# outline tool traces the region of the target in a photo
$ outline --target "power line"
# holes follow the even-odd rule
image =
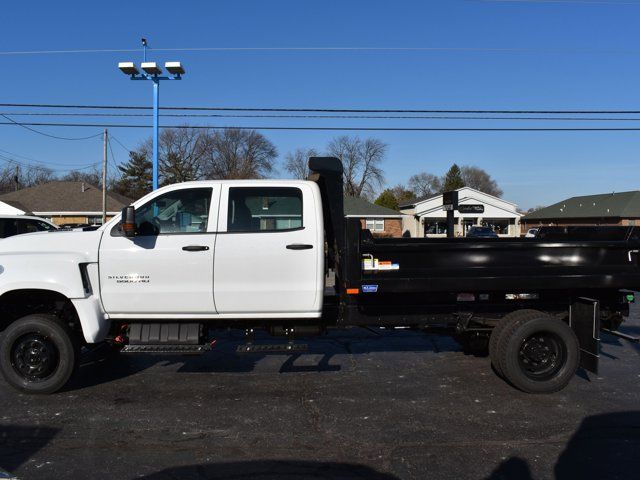
[[[124,149],[129,153],[130,151],[131,153],[131,149],[130,149],[123,144],[118,138],[112,135],[110,135],[109,138],[114,140]]]
[[[71,167],[72,170],[76,168],[85,166],[87,165],[77,165],[69,163],[49,162],[45,162],[41,160],[37,160],[33,157],[29,157],[0,148],[0,153],[1,151],[4,157],[8,156],[13,157],[23,158],[22,159],[48,166],[49,165],[65,167]],[[87,164],[91,166],[96,164]]]
[[[482,3],[527,3],[550,4],[568,4],[591,5],[605,5],[609,6],[613,5],[618,6],[618,5],[629,6],[640,6],[640,3],[636,2],[609,0],[476,0]]]
[[[29,127],[30,124],[24,124],[16,121],[4,114],[0,114],[0,116],[10,121],[11,123],[26,129],[32,132],[48,137],[61,140],[84,140],[94,138],[102,134],[93,135],[85,137],[75,138],[55,136],[44,132],[41,132],[35,129]]]
[[[610,114],[626,115],[640,114],[640,110],[545,110],[527,109],[511,110],[489,109],[485,110],[479,109],[370,109],[338,108],[321,108],[251,107],[205,107],[183,106],[161,106],[160,110],[212,111],[239,112],[305,112],[328,113],[417,113],[450,114],[542,114],[550,115],[565,114],[581,115]],[[100,105],[58,104],[0,103],[0,107],[65,109],[124,110],[152,110],[150,106]]]
[[[117,173],[119,170],[115,157],[112,146],[111,139],[111,135],[107,136],[107,141],[111,155],[111,164],[114,168],[114,173]]]
[[[34,167],[38,168],[45,169],[56,172],[67,172],[75,170],[85,170],[96,167],[97,163],[87,165],[83,166],[79,166],[72,168],[52,168],[45,165],[35,165],[18,161],[18,160],[2,154],[0,154],[0,160],[3,160],[8,163],[18,165],[22,167]]]
[[[586,131],[593,132],[616,131],[640,131],[640,128],[628,127],[527,127],[520,128],[516,127],[512,128],[504,127],[489,128],[477,127],[378,127],[305,127],[283,126],[225,126],[203,125],[163,125],[161,129],[171,128],[178,129],[187,129],[191,128],[198,129],[225,130],[229,129],[248,130],[317,131],[387,131],[426,132],[430,131],[455,132],[548,132],[577,132]],[[45,126],[70,127],[128,128],[149,128],[149,125],[121,124],[75,123],[43,123],[28,123],[24,125]],[[14,123],[0,122],[0,125],[14,125]]]
[[[472,116],[418,115],[338,115],[328,114],[322,115],[312,114],[308,115],[292,114],[190,114],[163,114],[162,117],[179,118],[265,118],[330,119],[432,119],[455,120],[493,120],[560,121],[640,121],[640,118],[582,117],[548,117],[530,116],[526,117],[484,116]],[[119,118],[129,118],[152,117],[152,114],[140,113],[129,114],[109,113],[61,113],[39,112],[9,112],[14,116],[74,117],[96,117]]]
[[[482,53],[524,53],[535,54],[539,53],[562,54],[627,54],[638,55],[640,51],[631,49],[618,50],[614,49],[563,49],[557,48],[553,49],[501,47],[440,46],[305,46],[260,47],[252,46],[244,47],[195,47],[173,48],[157,48],[149,50],[156,52],[192,52],[199,53],[214,52],[226,53],[309,53],[320,52],[343,53],[435,53],[439,52]],[[140,49],[76,49],[0,51],[0,56],[20,56],[84,54],[117,53],[140,53]],[[620,3],[618,4],[639,5],[630,3]],[[548,3],[559,3],[548,0]]]

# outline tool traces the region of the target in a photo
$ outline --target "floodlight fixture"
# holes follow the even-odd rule
[[[147,74],[152,75],[160,75],[162,72],[161,68],[158,66],[156,62],[142,62],[141,67]]]
[[[118,67],[124,74],[129,75],[135,75],[139,74],[139,72],[137,68],[133,62],[118,62]]]
[[[170,74],[175,75],[183,75],[185,72],[184,68],[181,63],[182,62],[177,61],[173,61],[171,62],[165,62],[165,68]]]

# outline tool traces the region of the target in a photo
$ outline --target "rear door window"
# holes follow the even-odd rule
[[[283,187],[231,187],[229,191],[229,198],[227,216],[227,232],[268,232],[300,229],[303,225],[302,206],[302,192],[299,188]]]

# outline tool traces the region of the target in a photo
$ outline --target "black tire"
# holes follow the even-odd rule
[[[497,348],[500,368],[505,379],[515,387],[527,393],[552,393],[563,389],[572,379],[579,365],[579,343],[573,331],[567,324],[560,320],[541,313],[528,312],[512,319],[502,332]]]
[[[542,312],[531,309],[523,309],[521,310],[513,311],[504,316],[494,328],[491,333],[489,344],[489,354],[493,368],[499,376],[503,376],[502,368],[501,367],[498,353],[498,346],[502,334],[506,327],[510,325],[513,322],[526,316],[533,315],[543,315]]]
[[[24,317],[11,323],[4,332],[0,344],[0,369],[7,382],[15,388],[23,392],[33,394],[48,394],[59,390],[65,385],[76,368],[79,350],[79,344],[74,333],[61,321],[53,315],[33,314]]]

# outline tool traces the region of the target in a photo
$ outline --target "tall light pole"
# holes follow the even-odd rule
[[[129,76],[131,80],[150,80],[153,84],[153,156],[152,160],[153,172],[152,176],[153,190],[158,188],[158,168],[159,112],[159,91],[160,81],[165,80],[181,80],[182,76],[185,72],[181,62],[165,62],[164,66],[169,75],[162,75],[162,70],[156,62],[147,62],[147,41],[143,37],[142,41],[143,51],[143,61],[141,65],[142,72],[141,73],[133,62],[121,62],[117,65],[123,73]]]

